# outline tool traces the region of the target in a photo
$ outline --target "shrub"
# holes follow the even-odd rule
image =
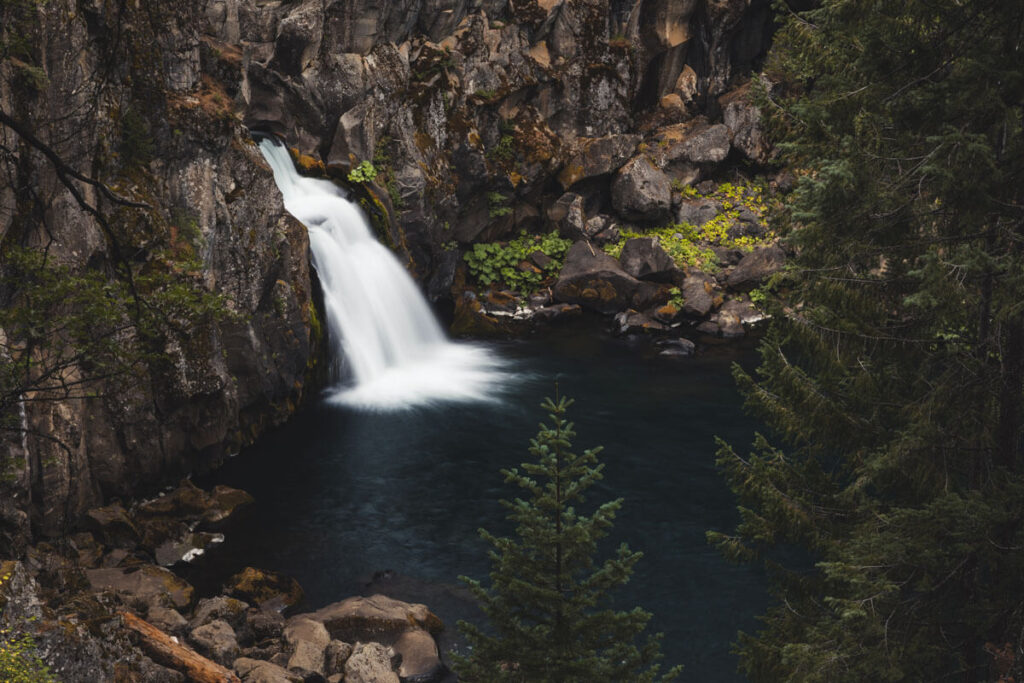
[[[529,235],[523,231],[518,239],[507,242],[477,243],[464,256],[471,276],[479,283],[486,286],[501,282],[511,289],[524,293],[530,293],[536,290],[546,278],[553,276],[560,270],[571,241],[558,236],[556,231],[543,236]],[[530,255],[538,251],[552,260],[541,269],[528,261]]]

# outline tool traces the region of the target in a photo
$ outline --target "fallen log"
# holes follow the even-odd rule
[[[144,620],[128,612],[118,612],[125,626],[139,637],[141,647],[151,659],[162,665],[183,672],[189,680],[198,683],[241,683],[240,679],[230,670],[204,657]]]

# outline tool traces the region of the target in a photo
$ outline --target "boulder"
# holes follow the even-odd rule
[[[665,285],[647,281],[640,281],[638,286],[633,295],[631,302],[631,307],[636,310],[645,310],[665,303],[669,300],[670,296],[669,288]]]
[[[719,102],[722,112],[724,125],[728,128],[733,147],[739,150],[749,159],[757,163],[766,163],[769,157],[771,149],[764,131],[762,123],[761,110],[750,100],[750,85],[749,83],[720,97]]]
[[[247,612],[249,608],[248,604],[237,599],[224,596],[219,596],[212,598],[204,598],[200,600],[193,613],[190,626],[194,629],[217,620],[222,620],[231,625],[233,629],[238,630],[242,628],[247,628]]]
[[[693,121],[666,126],[658,130],[652,138],[651,155],[660,168],[690,164],[707,164],[718,163],[726,159],[730,150],[730,138],[729,129],[723,124],[710,124],[701,116]]]
[[[209,493],[197,487],[190,480],[183,480],[177,489],[141,504],[138,508],[139,518],[166,517],[179,521],[200,522],[212,525],[220,524],[238,510],[254,501],[253,497],[245,491],[222,485],[218,485]]]
[[[726,284],[731,288],[738,290],[748,290],[753,288],[781,269],[785,263],[785,252],[776,245],[760,247],[743,257],[726,278]]]
[[[701,199],[699,200],[682,202],[677,212],[677,222],[682,223],[688,223],[694,226],[700,227],[717,216],[720,212],[720,208],[715,201],[707,199]]]
[[[424,605],[407,603],[378,594],[368,597],[352,597],[303,616],[323,624],[332,638],[348,642],[364,641],[386,637],[394,638],[412,628],[422,628],[431,632],[439,632],[443,627],[442,621]]]
[[[190,584],[164,568],[150,565],[144,565],[140,567],[87,569],[85,574],[93,592],[113,592],[145,604],[165,604],[179,610],[186,608],[192,603],[194,589]]]
[[[132,548],[140,541],[141,535],[123,507],[118,503],[89,510],[86,514],[86,524],[99,540],[105,545]]]
[[[612,183],[612,204],[619,215],[628,220],[645,221],[657,221],[667,217],[671,206],[671,188],[669,178],[644,156],[637,156],[620,169]]]
[[[155,627],[168,634],[175,636],[179,636],[183,634],[188,626],[188,621],[176,610],[158,605],[151,605],[148,610],[147,615],[147,621]]]
[[[675,338],[673,339],[666,339],[659,343],[661,350],[658,355],[669,357],[689,357],[694,355],[695,351],[695,343],[685,338]]]
[[[701,318],[707,315],[713,306],[712,285],[710,278],[702,273],[692,273],[687,275],[681,288],[681,292],[684,300],[683,311],[686,315]]]
[[[325,663],[325,650],[331,639],[326,629],[322,623],[303,616],[299,616],[289,620],[283,632],[284,638],[288,645],[290,653],[287,669],[315,672],[326,676]]]
[[[437,683],[442,680],[447,673],[447,669],[441,661],[436,643],[431,635],[425,631],[418,629],[403,633],[392,647],[401,657],[400,667],[398,673],[402,681],[420,683]]]
[[[230,667],[239,654],[239,648],[235,633],[229,624],[222,620],[215,620],[192,630],[188,637],[188,641],[194,646],[197,652],[222,665]]]
[[[663,331],[667,329],[665,325],[651,318],[645,314],[632,310],[621,312],[615,316],[615,321],[618,326],[618,330],[620,334],[632,334],[640,332],[645,333]]]
[[[603,313],[614,313],[627,307],[639,285],[639,281],[624,271],[617,259],[583,241],[578,241],[568,251],[565,262],[553,290],[555,299],[561,302],[578,304],[588,309]]]
[[[324,663],[326,674],[330,676],[344,673],[345,664],[352,653],[353,648],[350,644],[337,640],[331,640],[325,649],[324,654]]]
[[[579,152],[572,157],[563,168],[558,177],[563,188],[567,189],[581,180],[614,172],[631,157],[642,136],[621,134],[594,138],[583,138],[579,140]]]
[[[559,303],[537,309],[533,314],[534,319],[545,322],[551,322],[577,316],[581,314],[582,310],[580,306],[575,304]]]
[[[234,670],[241,678],[244,683],[303,683],[303,677],[289,673],[286,669],[271,662],[243,657],[236,659],[233,666]]]
[[[393,669],[391,663],[391,658],[387,648],[376,642],[356,644],[351,655],[345,663],[344,683],[400,683],[400,679]]]
[[[658,321],[665,324],[670,324],[674,322],[679,318],[682,309],[674,303],[669,302],[659,306],[648,312],[648,315]]]
[[[548,211],[548,219],[558,225],[559,232],[563,235],[574,239],[578,239],[584,236],[587,223],[584,210],[582,196],[568,191],[560,197]]]
[[[660,245],[657,238],[648,237],[629,238],[624,245],[619,260],[622,267],[627,273],[635,278],[663,282],[669,282],[676,265],[673,260]]]
[[[281,637],[285,624],[285,619],[280,613],[274,610],[264,610],[256,608],[250,608],[246,615],[246,621],[247,627],[253,634],[257,640],[261,640],[277,638]]]
[[[729,130],[723,123],[694,129],[680,147],[680,157],[690,162],[699,164],[706,163],[718,163],[725,160],[730,150]]]
[[[295,605],[303,598],[302,588],[295,579],[278,573],[246,566],[244,570],[231,577],[226,586],[226,592],[232,596],[265,609],[273,609],[278,610]]]

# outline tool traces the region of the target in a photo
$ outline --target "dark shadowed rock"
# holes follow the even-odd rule
[[[567,189],[581,180],[614,172],[628,160],[642,138],[640,135],[624,135],[607,136],[598,138],[579,139],[580,151],[567,162],[558,177],[563,188]]]
[[[687,315],[701,318],[707,315],[713,306],[712,285],[711,279],[702,273],[694,273],[686,276],[681,290],[684,301],[683,312]]]
[[[723,161],[728,155],[730,148],[729,130],[725,125],[720,124],[694,130],[681,147],[680,157],[693,163],[717,163]]]
[[[158,605],[151,605],[148,610],[146,618],[149,623],[161,630],[171,635],[178,636],[182,635],[188,626],[188,621],[176,610]]]
[[[704,164],[717,163],[726,159],[730,149],[729,129],[723,124],[710,124],[701,116],[694,120],[661,128],[655,133],[651,153],[659,167],[676,166],[687,163],[694,164]]]
[[[246,618],[247,628],[251,631],[257,640],[281,638],[285,624],[285,619],[279,612],[272,610],[266,610],[255,608],[251,608],[247,611]]]
[[[322,623],[301,615],[288,620],[284,631],[284,638],[288,645],[290,653],[288,664],[288,669],[316,672],[322,675],[326,675],[325,666],[325,651],[331,640],[330,636]]]
[[[409,683],[438,683],[446,674],[447,670],[440,660],[436,643],[431,635],[425,631],[419,629],[408,631],[400,636],[393,646],[394,650],[402,657],[398,673],[402,681]]]
[[[624,270],[634,278],[664,282],[669,282],[676,265],[673,260],[660,245],[657,238],[649,237],[629,238],[624,245],[619,260]]]
[[[322,623],[333,638],[346,642],[352,642],[398,636],[411,628],[422,628],[433,633],[443,628],[442,621],[423,604],[406,603],[380,594],[367,597],[352,597],[303,616]]]
[[[84,572],[93,592],[113,592],[146,604],[165,604],[179,610],[189,607],[192,601],[194,590],[190,584],[166,569],[150,565],[144,565],[140,567],[91,569]]]
[[[188,637],[188,641],[195,647],[196,651],[214,661],[225,666],[231,666],[239,654],[239,648],[234,631],[228,623],[222,620],[216,620],[192,630]]]
[[[263,608],[280,610],[298,603],[304,594],[296,579],[278,573],[250,567],[246,567],[243,571],[230,578],[226,586],[226,592],[232,596]]]
[[[677,221],[680,223],[687,223],[699,227],[716,217],[721,209],[715,201],[707,199],[682,202],[677,213]]]
[[[86,514],[86,521],[89,528],[103,544],[110,546],[133,547],[139,542],[141,536],[137,528],[121,505],[117,503],[110,505],[89,510]]]
[[[345,664],[352,653],[353,649],[352,645],[338,640],[333,640],[328,643],[324,653],[325,665],[325,671],[328,676],[344,673]]]
[[[689,357],[695,354],[695,343],[685,338],[675,338],[673,339],[667,339],[658,343],[661,350],[658,355],[669,357]]]
[[[533,315],[536,320],[547,322],[551,322],[577,316],[582,313],[582,308],[577,304],[559,303],[543,307],[535,310]]]
[[[733,146],[738,149],[749,159],[758,163],[765,163],[769,158],[771,149],[763,129],[760,110],[750,99],[750,85],[749,83],[719,98],[719,104],[722,109],[724,125],[728,128]]]
[[[667,329],[665,325],[651,318],[645,314],[632,310],[621,312],[615,316],[615,321],[618,326],[618,330],[620,334],[631,334],[641,332],[660,332]]]
[[[568,252],[565,263],[553,290],[555,299],[565,303],[574,303],[601,313],[613,313],[623,309],[629,304],[639,284],[637,280],[623,270],[618,260],[586,242],[581,241],[575,243]]]
[[[200,600],[193,613],[190,625],[193,629],[216,620],[226,621],[236,632],[247,629],[247,617],[249,606],[244,602],[234,598],[223,596],[219,596],[212,598],[204,598]]]
[[[785,263],[785,252],[779,247],[775,245],[757,248],[752,252],[743,257],[727,277],[726,284],[733,289],[746,290],[753,288],[777,271],[781,270]]]
[[[583,204],[583,198],[579,194],[568,192],[560,197],[548,211],[548,219],[557,224],[559,232],[564,236],[574,239],[579,239],[585,236],[586,220]]]
[[[289,673],[286,669],[271,662],[244,657],[236,659],[233,666],[234,670],[241,678],[244,683],[303,683],[303,677]]]
[[[620,169],[612,183],[612,203],[615,209],[624,219],[641,221],[657,221],[667,217],[671,206],[671,188],[669,178],[644,156],[637,156]]]

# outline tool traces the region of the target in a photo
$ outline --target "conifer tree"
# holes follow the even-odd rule
[[[455,656],[457,673],[468,682],[589,683],[595,681],[647,682],[657,680],[660,633],[637,644],[651,615],[639,607],[627,612],[610,609],[610,592],[627,582],[641,554],[622,544],[614,556],[597,562],[598,542],[609,533],[622,499],[602,503],[588,516],[576,507],[585,504],[585,492],[602,477],[604,466],[596,461],[600,447],[572,454],[573,424],[564,418],[572,401],[546,399],[542,406],[551,416],[530,444],[529,452],[535,459],[516,469],[502,470],[505,480],[520,487],[527,497],[502,502],[509,510],[508,518],[517,525],[515,538],[497,537],[482,529],[481,536],[493,546],[490,588],[463,576],[490,621],[491,630],[460,621],[459,626],[472,647],[467,657]],[[672,680],[682,667],[676,667],[661,679]]]
[[[1024,485],[1021,443],[1024,344],[1024,3],[993,0],[823,0],[815,10],[798,13],[779,3],[786,20],[765,70],[778,85],[763,98],[784,158],[799,174],[787,237],[794,263],[773,287],[780,294],[756,375],[736,372],[749,405],[772,429],[771,439],[759,435],[748,456],[722,445],[720,462],[740,500],[742,521],[735,535],[711,534],[712,540],[735,559],[768,558],[777,580],[777,606],[766,615],[761,633],[740,635],[742,669],[755,681],[903,681],[1020,679],[1024,652]],[[770,549],[781,544],[803,548],[812,561],[785,562]]]

